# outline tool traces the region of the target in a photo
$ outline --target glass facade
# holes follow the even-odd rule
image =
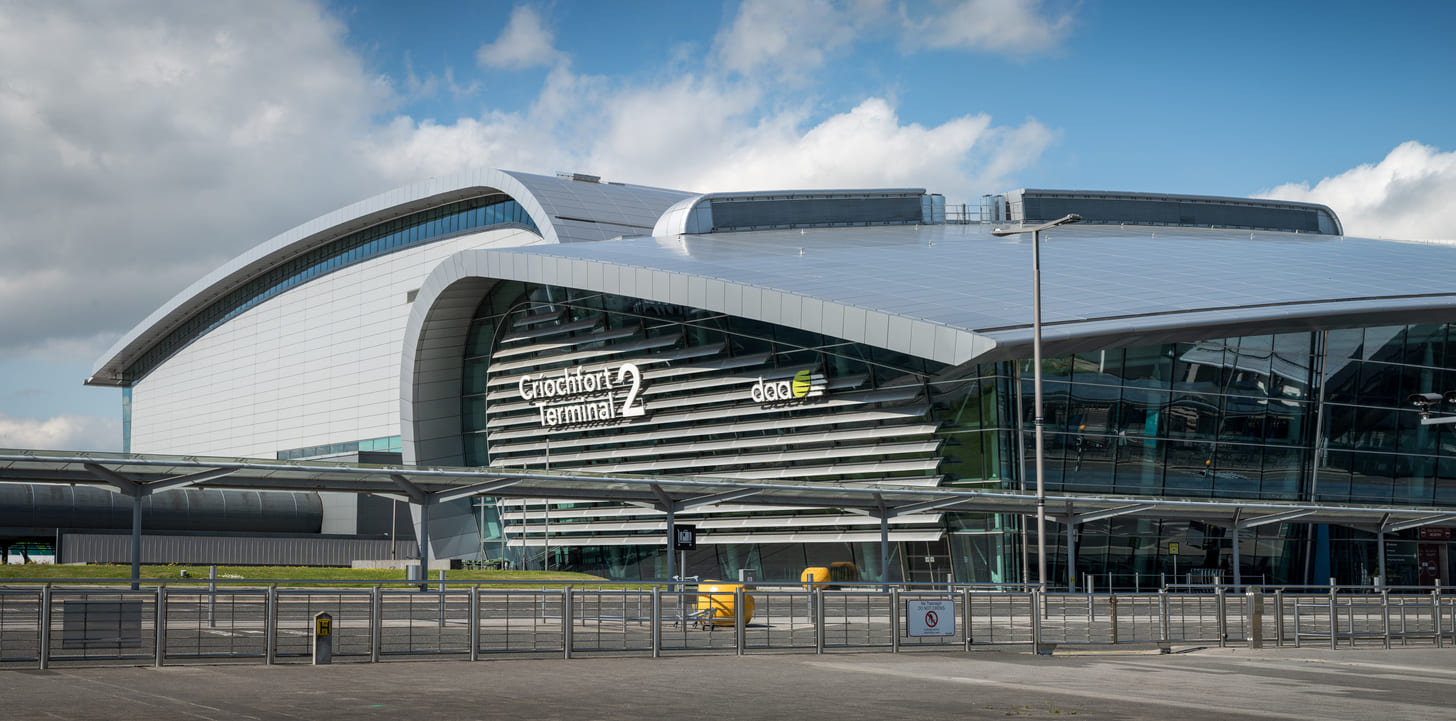
[[[1419,412],[1407,402],[1408,394],[1456,389],[1456,379],[1444,367],[1451,324],[1414,325],[1258,336],[1110,350],[1047,358],[1043,364],[1047,427],[1046,457],[1048,489],[1057,492],[1370,505],[1456,506],[1456,443],[1451,426],[1421,426]],[[1130,579],[1195,570],[1228,576],[1233,535],[1224,528],[1188,521],[1111,520],[1089,525],[1079,532],[1077,567],[1126,586]],[[1378,571],[1375,534],[1357,529],[1279,524],[1241,532],[1242,575],[1246,581],[1309,582],[1368,582]],[[1392,584],[1453,577],[1441,529],[1412,529],[1388,536],[1387,573]],[[1019,367],[1025,459],[1032,458],[1032,392],[1029,361]],[[1066,579],[1065,527],[1050,526],[1057,534],[1054,578]],[[1168,556],[1169,543],[1179,543],[1180,558]]]
[[[401,435],[379,438],[320,445],[278,451],[276,455],[278,460],[292,460],[307,459],[362,452],[387,453],[402,453]]]
[[[500,282],[481,304],[467,340],[462,409],[467,464],[587,469],[632,473],[694,473],[823,482],[868,481],[1031,490],[1033,393],[1030,361],[988,363],[959,369],[803,331],[691,309],[563,288]],[[1456,506],[1456,439],[1451,426],[1422,426],[1406,395],[1456,389],[1456,375],[1444,368],[1453,328],[1437,324],[1249,336],[1101,350],[1044,358],[1047,490],[1056,493],[1263,501]],[[1231,530],[1194,520],[1113,518],[1078,527],[1076,568],[1118,588],[1155,585],[1165,575],[1229,576]],[[913,580],[1014,581],[1025,578],[1026,550],[1036,545],[1021,517],[990,514],[935,514],[910,530],[935,529],[929,540],[900,542],[889,575]],[[688,562],[708,575],[730,576],[747,563],[776,579],[822,551],[878,575],[879,554],[848,543],[842,548],[814,533],[867,531],[828,512],[770,512],[742,509],[720,514],[752,532],[701,548]],[[1272,523],[1240,533],[1243,578],[1249,582],[1364,581],[1375,573],[1374,535],[1360,530]],[[553,564],[625,577],[653,578],[665,570],[650,522],[609,524],[603,505],[560,505],[504,511],[504,527],[541,534],[532,521],[550,512]],[[538,407],[518,397],[520,377],[545,378],[569,369],[610,367],[627,359],[646,368],[647,421],[549,425]],[[782,376],[804,367],[825,374],[833,407],[780,409],[747,402],[736,387],[774,371]],[[1451,568],[1439,532],[1411,530],[1389,535],[1391,581],[1437,575],[1449,581]],[[1067,579],[1065,526],[1048,525],[1054,579]],[[782,543],[784,533],[801,534],[797,542]]]
[[[1314,416],[1310,393],[1315,347],[1310,333],[1115,349],[1045,359],[1043,365],[1046,429],[1047,489],[1055,491],[1199,498],[1231,498],[1294,501],[1305,497]],[[1032,370],[1028,361],[1020,366],[1023,419],[1028,430],[1033,412]]]
[[[124,374],[124,382],[133,383],[192,341],[260,303],[314,279],[346,267],[405,248],[427,243],[455,233],[502,225],[520,225],[539,233],[526,210],[507,196],[498,194],[465,200],[418,212],[358,231],[302,254],[247,282],[206,307],[170,333],[128,367]]]

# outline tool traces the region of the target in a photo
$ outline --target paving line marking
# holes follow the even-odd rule
[[[1222,713],[1232,717],[1240,716],[1285,719],[1304,719],[1310,721],[1326,721],[1328,716],[1313,708],[1309,715],[1274,712],[1251,708],[1201,702],[1191,702],[1162,698],[1141,697],[1131,698],[1126,694],[1060,687],[959,676],[930,676],[921,671],[905,671],[882,668],[868,668],[858,665],[818,661],[808,661],[806,665],[841,671],[877,674],[926,681],[940,680],[971,685],[995,686],[1014,690],[1112,701],[1125,704],[1132,703]],[[1431,718],[1449,718],[1445,714],[1435,715],[1436,709],[1421,708],[1432,713]],[[1389,707],[1385,707],[1386,711],[1394,711]]]
[[[148,702],[145,697],[183,707],[175,710],[193,717],[215,721],[223,721],[240,718],[261,721],[261,717],[206,705],[180,698],[142,690],[120,684],[90,678],[62,671],[60,675],[78,682],[95,686],[102,686],[111,689],[116,696],[125,700],[141,704],[160,707],[160,703]],[[192,710],[194,708],[225,715],[215,716]],[[291,718],[303,718],[282,712],[273,712]]]
[[[1456,685],[1456,669],[1402,666],[1364,662],[1348,662],[1324,659],[1293,659],[1283,660],[1242,658],[1238,657],[1218,658],[1203,656],[1224,663],[1239,666],[1254,666],[1283,670],[1297,670],[1306,673],[1385,678],[1435,685]],[[1148,661],[1137,661],[1124,658],[1108,661],[1142,669],[1167,669],[1171,666]],[[1372,669],[1386,672],[1373,676],[1358,669]]]

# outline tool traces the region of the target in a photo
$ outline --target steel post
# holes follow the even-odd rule
[[[382,615],[383,611],[382,596],[382,585],[375,585],[371,591],[370,608],[370,639],[371,661],[377,663],[381,660],[382,651],[381,647],[382,635]]]
[[[470,661],[479,661],[480,631],[481,620],[480,615],[480,592],[481,588],[478,583],[469,589],[469,598],[468,609],[469,619]]]
[[[1381,599],[1383,630],[1383,640],[1385,649],[1390,649],[1391,643],[1390,610],[1388,589],[1381,588]]]
[[[1332,577],[1329,586],[1328,611],[1329,617],[1330,639],[1330,650],[1337,650],[1338,625],[1337,606],[1337,588]]]
[[[572,588],[568,586],[562,590],[561,603],[562,607],[561,616],[561,628],[563,647],[563,658],[568,659],[572,658],[573,637],[572,618]]]
[[[216,582],[217,576],[217,569],[216,565],[209,566],[209,582],[208,589],[209,593],[208,610],[208,621],[209,627],[216,627],[216,600],[217,586]]]
[[[40,608],[38,628],[38,657],[39,668],[43,670],[49,667],[50,656],[51,636],[50,632],[52,620],[52,596],[53,590],[51,584],[47,583],[42,587],[40,595]]]
[[[651,641],[652,645],[651,654],[652,658],[659,658],[661,654],[662,643],[661,634],[661,606],[662,596],[660,587],[653,587],[651,597]]]
[[[1215,594],[1217,621],[1217,629],[1219,646],[1224,648],[1228,639],[1226,593],[1220,578],[1215,581]]]
[[[1437,648],[1442,648],[1444,644],[1442,633],[1441,614],[1440,602],[1441,592],[1438,586],[1431,594],[1435,643]]]
[[[899,589],[892,589],[889,594],[890,615],[889,613],[892,639],[891,647],[892,653],[898,653],[900,649],[900,639],[901,627],[900,618]]]
[[[1274,615],[1276,635],[1276,647],[1282,647],[1284,639],[1283,593],[1282,589],[1276,589],[1274,593]]]
[[[277,585],[273,584],[267,589],[265,601],[265,664],[274,664],[276,660],[276,642],[278,619],[278,592]]]
[[[1247,617],[1245,637],[1250,649],[1263,649],[1263,596],[1257,587],[1249,590],[1246,594],[1246,611]]]
[[[735,647],[736,655],[743,656],[746,649],[746,619],[745,592],[741,584],[734,589],[734,619]]]
[[[1031,613],[1031,638],[1034,654],[1042,654],[1041,631],[1041,611],[1043,600],[1043,592],[1039,589],[1034,588],[1031,592],[1031,600],[1032,604]]]
[[[815,627],[816,654],[823,655],[825,647],[825,615],[824,595],[822,589],[816,588],[813,592],[813,604]]]
[[[1294,622],[1294,631],[1293,635],[1294,645],[1297,648],[1301,647],[1301,627],[1300,610],[1301,606],[1298,595],[1296,596],[1293,604],[1294,612],[1293,618]]]
[[[154,666],[159,668],[165,666],[167,618],[167,590],[164,584],[157,587],[154,598],[155,622],[154,632],[155,650]]]
[[[973,644],[971,597],[970,588],[963,588],[961,592],[962,598],[962,603],[965,647],[966,651],[970,651]]]

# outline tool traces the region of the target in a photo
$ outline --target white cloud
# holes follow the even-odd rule
[[[1444,153],[1433,147],[1410,140],[1398,146],[1377,164],[1364,164],[1335,176],[1324,178],[1312,187],[1305,183],[1290,183],[1259,193],[1258,197],[1320,203],[1330,206],[1340,218],[1346,233],[1350,235],[1402,239],[1456,241],[1456,155],[1456,151]]]
[[[529,6],[517,6],[513,10],[506,26],[496,40],[481,47],[477,52],[477,61],[483,66],[493,68],[520,69],[538,66],[550,66],[557,62],[561,55],[554,47],[554,35],[543,25],[540,15]]]
[[[1034,162],[1056,135],[1034,120],[1017,127],[994,126],[985,114],[963,115],[932,126],[901,122],[891,101],[870,97],[849,110],[813,120],[813,108],[804,104],[764,112],[761,92],[752,85],[688,76],[664,84],[606,92],[559,93],[546,87],[536,108],[525,114],[495,114],[445,125],[398,118],[374,152],[385,174],[397,175],[432,167],[442,172],[487,164],[538,171],[583,170],[614,180],[707,192],[752,188],[802,188],[923,186],[958,202],[1001,187],[1010,175]],[[592,86],[592,80],[573,76],[555,81],[565,87]],[[568,122],[560,118],[588,118],[592,125]]]
[[[0,346],[3,351],[40,344],[44,338],[90,338],[100,333],[118,333],[229,257],[297,223],[391,185],[391,181],[360,165],[359,141],[371,130],[370,117],[390,103],[390,94],[343,45],[343,27],[311,3],[279,1],[267,3],[265,13],[249,2],[126,4],[0,3],[0,218]]]
[[[902,20],[905,32],[903,38],[908,45],[986,51],[1015,56],[1031,55],[1045,52],[1058,47],[1072,29],[1074,13],[1070,10],[1062,12],[1047,10],[1041,0],[942,0],[927,8],[902,9]]]
[[[726,70],[747,75],[763,69],[769,69],[798,78],[801,73],[815,69],[824,64],[826,56],[849,45],[856,37],[860,25],[884,10],[875,3],[860,3],[861,7],[848,8],[828,0],[745,0],[731,25],[719,32],[715,42],[719,60]]]
[[[1034,121],[1008,128],[972,112],[921,125],[900,120],[893,100],[859,97],[852,107],[824,107],[811,94],[779,92],[775,70],[788,62],[814,65],[891,15],[884,0],[842,4],[788,2],[782,9],[802,25],[824,18],[824,27],[752,42],[739,36],[767,23],[765,3],[748,1],[721,36],[715,58],[660,79],[635,80],[575,73],[536,10],[517,8],[499,38],[482,49],[482,62],[552,65],[529,108],[434,121],[403,115],[380,123],[375,119],[402,100],[391,81],[371,74],[346,43],[344,26],[308,0],[276,0],[261,6],[246,2],[126,4],[0,3],[0,219],[0,352],[13,355],[64,343],[93,345],[119,335],[170,297],[226,260],[297,223],[400,184],[474,167],[595,172],[622,181],[704,190],[773,186],[924,185],[955,198],[1000,189],[1005,178],[1034,161],[1053,136]],[[405,97],[473,91],[473,79],[415,74],[411,65],[399,83]]]
[[[1035,161],[1055,135],[1033,120],[1018,127],[994,127],[988,115],[957,116],[933,127],[901,122],[891,100],[869,97],[850,110],[826,115],[809,100],[785,100],[764,87],[784,78],[776,74],[768,83],[738,74],[682,74],[660,82],[635,85],[600,76],[574,74],[565,58],[550,71],[532,107],[520,113],[494,112],[445,124],[400,117],[374,138],[370,154],[384,176],[436,175],[484,165],[536,171],[581,170],[619,181],[703,191],[755,188],[810,188],[921,185],[959,200],[1000,188],[1009,175]],[[785,25],[798,28],[820,18],[839,29],[819,32],[839,36],[853,14],[823,2],[789,2],[782,9],[753,0],[744,4],[732,27],[719,36],[719,56],[745,73],[795,62],[818,62],[793,55],[781,38],[759,39],[750,47],[741,36],[770,21],[774,8],[797,19]],[[871,0],[854,22],[862,22],[884,8]]]
[[[893,14],[889,0],[744,0],[731,24],[719,32],[715,40],[715,56],[722,70],[771,82],[803,83],[806,77],[855,44],[898,35],[904,50],[925,48],[982,51],[1017,57],[1039,54],[1056,49],[1072,31],[1075,12],[1048,8],[1042,0],[939,0],[929,3],[921,1],[897,4],[898,18]],[[1068,4],[1063,0],[1051,0],[1060,7]]]
[[[65,415],[45,419],[13,418],[0,412],[0,448],[59,450],[121,451],[121,425],[119,419],[90,416]]]

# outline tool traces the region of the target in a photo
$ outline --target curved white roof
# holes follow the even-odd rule
[[[433,207],[497,192],[510,196],[527,211],[547,243],[575,243],[649,232],[664,209],[690,194],[673,190],[536,175],[518,172],[480,169],[425,181],[383,193],[316,218],[269,239],[229,261],[172,298],[129,331],[96,362],[88,385],[115,385],[121,382],[126,367],[198,312],[236,288],[299,255],[360,230]]]
[[[920,225],[760,231],[616,239],[601,243],[464,251],[450,265],[467,275],[567,286],[706,309],[807,330],[951,364],[1031,355],[1031,237],[992,238],[989,225]],[[1456,247],[1284,232],[1155,226],[1070,225],[1042,233],[1043,319],[1048,352],[1061,353],[1091,349],[1302,330],[1444,321],[1456,317],[1456,294],[1447,278],[1456,274]],[[449,280],[432,276],[427,285]]]

